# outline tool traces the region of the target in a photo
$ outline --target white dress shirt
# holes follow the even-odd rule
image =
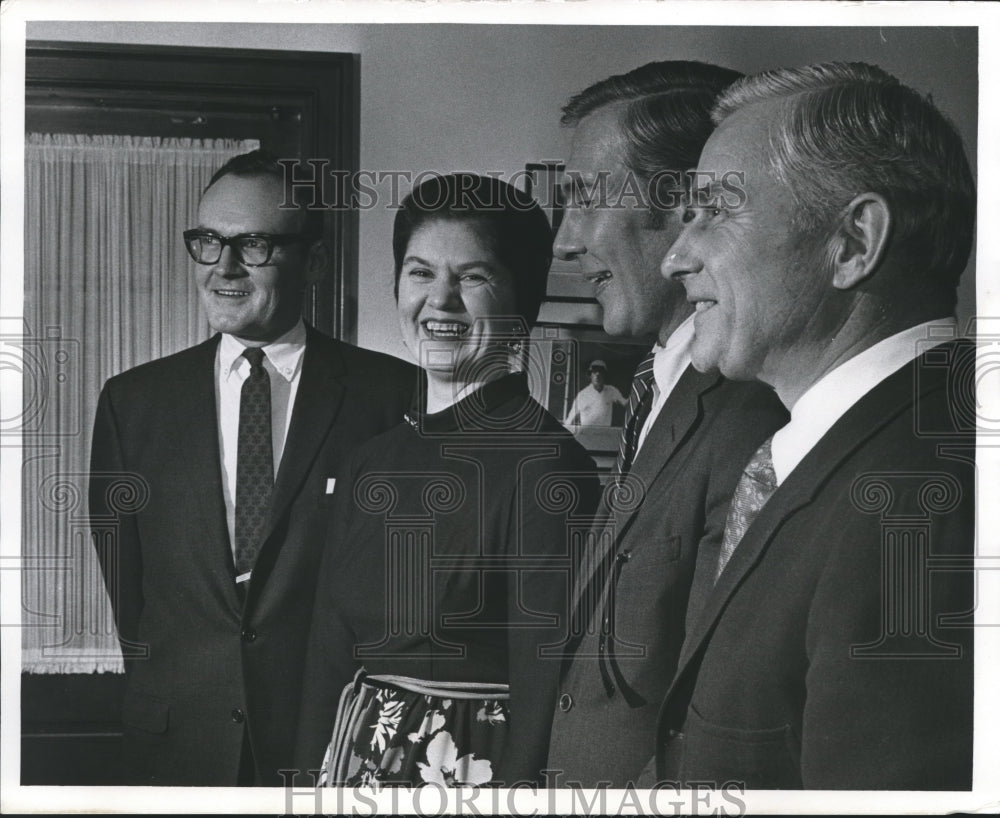
[[[218,348],[215,365],[220,453],[227,524],[231,547],[235,550],[235,506],[240,398],[242,386],[250,372],[250,363],[243,355],[246,345],[231,335],[223,334]],[[275,341],[262,347],[265,355],[263,364],[270,380],[273,469],[276,477],[285,444],[300,378],[306,338],[305,326],[301,319],[294,327]]]
[[[694,337],[694,313],[679,325],[669,337],[666,344],[662,346],[658,343],[652,348],[655,354],[653,368],[654,376],[653,397],[650,411],[639,434],[636,451],[636,456],[641,448],[661,409],[683,373],[691,363],[691,347]]]
[[[825,375],[808,389],[790,409],[791,420],[775,434],[772,441],[772,459],[777,482],[779,486],[826,433],[848,410],[883,380],[915,359],[929,348],[953,340],[957,335],[957,323],[954,318],[941,318],[915,326],[887,338],[851,358]]]
[[[567,414],[564,425],[571,426],[577,425],[590,426],[612,426],[613,409],[616,404],[627,406],[627,400],[616,387],[610,384],[605,384],[599,393],[593,384],[589,384],[579,392]]]

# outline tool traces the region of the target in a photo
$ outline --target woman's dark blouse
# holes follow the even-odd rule
[[[330,738],[340,692],[362,664],[369,674],[393,674],[429,680],[510,683],[510,718],[507,748],[495,776],[506,783],[537,779],[545,760],[560,668],[559,647],[540,655],[543,645],[559,646],[566,638],[570,576],[570,537],[586,535],[600,492],[592,461],[568,432],[529,395],[525,376],[513,374],[497,379],[439,414],[410,413],[404,422],[357,449],[337,479],[326,546],[320,572],[305,675],[297,756],[300,769],[318,769]]]

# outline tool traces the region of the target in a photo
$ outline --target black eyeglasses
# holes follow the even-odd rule
[[[223,248],[227,245],[233,248],[242,264],[249,266],[262,266],[268,264],[275,247],[298,242],[314,240],[318,237],[305,232],[281,234],[253,233],[244,233],[229,237],[222,236],[212,231],[201,229],[184,230],[183,237],[188,251],[195,262],[205,265],[215,264],[220,260]]]

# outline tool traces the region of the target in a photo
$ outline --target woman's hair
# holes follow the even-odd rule
[[[455,173],[447,175],[436,175],[420,183],[405,197],[395,218],[393,230],[394,273],[395,277],[394,294],[397,298],[402,265],[412,236],[426,224],[442,221],[468,223],[488,245],[511,275],[517,312],[530,329],[536,319],[546,291],[547,274],[551,263],[553,234],[548,219],[536,201],[527,194],[502,180],[470,173]]]

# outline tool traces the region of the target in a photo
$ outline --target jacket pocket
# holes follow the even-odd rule
[[[150,733],[161,734],[166,732],[169,720],[169,707],[166,702],[161,699],[139,693],[128,692],[125,697],[122,714],[122,722],[127,727],[145,731]]]
[[[336,482],[335,478],[323,478],[317,482],[317,489],[315,492],[316,506],[321,509],[326,509],[332,507],[335,494]]]
[[[749,789],[781,789],[802,787],[798,754],[791,726],[786,724],[770,728],[754,729],[730,727],[707,721],[692,704],[689,708],[683,732],[682,747],[681,779],[685,781],[708,781],[719,787],[732,782],[739,782]]]
[[[681,551],[681,538],[678,534],[668,538],[664,543],[662,549],[664,561],[669,562],[675,561],[680,557]]]

